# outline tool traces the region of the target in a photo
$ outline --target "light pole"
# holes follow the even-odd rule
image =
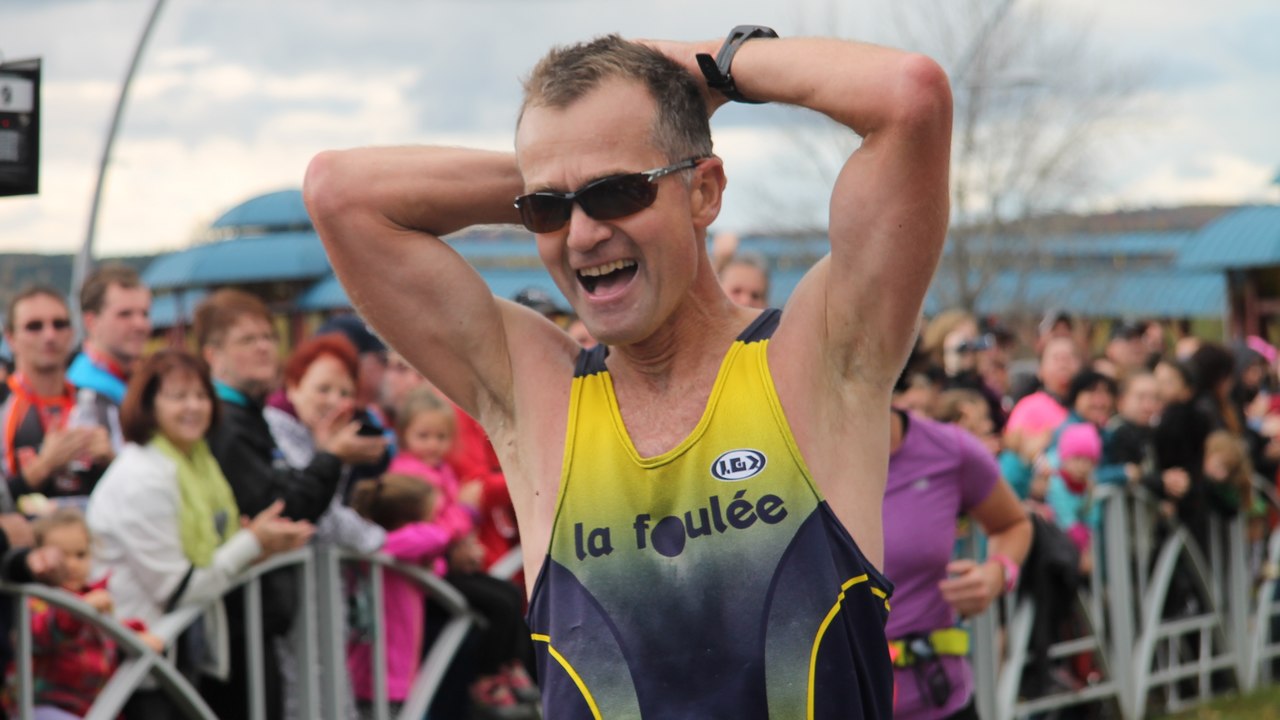
[[[76,336],[80,338],[82,330],[82,320],[77,296],[92,264],[96,225],[106,173],[110,161],[111,151],[118,130],[131,83],[140,62],[141,56],[153,30],[165,0],[155,0],[154,4],[142,34],[132,56],[114,111],[102,155],[91,206],[86,237],[73,263],[70,304]]]

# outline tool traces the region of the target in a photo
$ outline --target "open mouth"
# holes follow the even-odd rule
[[[589,295],[607,294],[614,290],[621,288],[633,278],[637,270],[637,265],[634,260],[624,259],[597,266],[581,269],[576,273],[580,283]]]

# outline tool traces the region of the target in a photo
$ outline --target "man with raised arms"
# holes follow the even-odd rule
[[[940,253],[947,225],[951,103],[947,78],[932,60],[892,49],[831,39],[775,39],[767,29],[743,26],[725,42],[628,42],[613,36],[551,51],[527,78],[513,154],[441,147],[375,148],[323,153],[311,163],[304,188],[308,206],[340,279],[377,332],[487,429],[501,458],[520,522],[531,600],[530,617],[547,717],[891,717],[891,671],[883,629],[891,586],[875,569],[882,556],[881,504],[887,469],[890,392],[915,335],[917,315]],[[820,111],[863,136],[834,185],[829,226],[831,253],[809,271],[781,312],[737,307],[721,290],[705,250],[705,233],[720,211],[726,172],[711,146],[709,115],[729,99],[792,104]],[[441,237],[471,225],[515,222],[532,230],[546,269],[601,346],[587,352],[535,312],[493,296],[479,275]]]

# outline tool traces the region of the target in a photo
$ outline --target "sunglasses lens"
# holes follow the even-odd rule
[[[537,233],[553,232],[563,227],[570,217],[572,209],[572,201],[566,198],[545,194],[530,194],[518,198],[517,205],[523,225],[532,232]]]
[[[642,174],[632,174],[605,179],[585,189],[579,194],[578,201],[588,215],[596,220],[610,220],[625,217],[638,212],[652,205],[656,199],[658,186]]]

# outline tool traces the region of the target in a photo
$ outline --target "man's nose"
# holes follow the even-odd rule
[[[605,222],[590,217],[576,201],[572,207],[568,228],[566,243],[569,248],[578,252],[587,252],[611,236],[612,228]]]

